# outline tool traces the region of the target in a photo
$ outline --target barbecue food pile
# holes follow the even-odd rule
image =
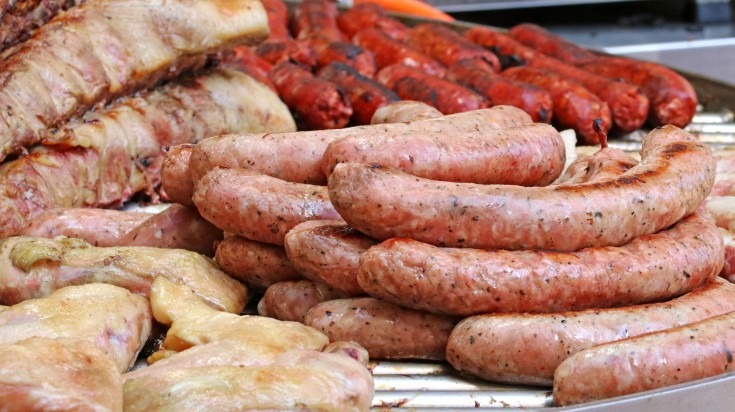
[[[0,336],[0,404],[27,410],[240,410],[247,409],[368,410],[375,392],[367,358],[446,360],[460,371],[496,382],[553,386],[557,405],[580,403],[706,377],[729,370],[735,338],[729,332],[735,306],[735,286],[717,276],[730,273],[720,227],[729,221],[721,206],[730,181],[714,174],[733,157],[713,152],[681,128],[691,120],[697,100],[690,85],[676,73],[656,65],[598,56],[532,25],[518,25],[507,34],[479,27],[461,33],[435,23],[409,27],[369,4],[340,13],[330,1],[306,0],[291,11],[280,0],[88,0],[73,2],[35,2],[36,12],[10,5],[0,26],[13,17],[36,29],[30,37],[7,34],[0,87],[0,208]],[[659,126],[647,134],[639,157],[606,146],[606,133],[639,129],[644,123]],[[602,146],[569,162],[569,150],[557,128],[573,128],[583,142]],[[135,196],[174,203],[157,214],[115,210]],[[251,297],[258,297],[258,316],[240,316]],[[145,352],[147,367],[130,369]]]

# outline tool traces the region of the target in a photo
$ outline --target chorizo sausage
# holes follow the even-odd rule
[[[634,86],[628,83],[595,75],[587,71],[568,65],[561,61],[546,56],[519,43],[506,35],[486,28],[478,27],[466,31],[464,36],[478,44],[491,48],[497,55],[511,57],[516,61],[523,61],[530,66],[537,67],[550,70],[572,80],[576,81],[607,103],[611,112],[614,125],[624,132],[630,132],[636,130],[642,126],[647,117],[649,109],[649,99]]]
[[[220,267],[224,272],[251,287],[261,290],[279,282],[303,279],[302,277],[289,261],[283,248],[278,246],[254,241],[238,236],[230,236],[221,241],[216,248],[215,259]]]
[[[320,39],[339,42],[346,42],[348,39],[339,29],[337,22],[338,11],[334,2],[323,0],[303,0],[295,9],[292,21],[292,31],[294,36],[298,39]]]
[[[313,45],[307,41],[288,39],[283,40],[268,40],[260,44],[255,50],[255,54],[262,60],[274,65],[284,62],[295,62],[311,70],[316,67],[318,58],[317,52]]]
[[[447,359],[456,369],[491,381],[535,385],[551,385],[556,368],[563,360],[583,350],[605,343],[684,325],[711,317],[735,311],[735,286],[722,279],[716,280],[683,296],[666,302],[612,309],[599,309],[548,314],[497,314],[473,316],[460,322],[450,336],[447,348]],[[518,345],[518,341],[523,342],[522,349]]]
[[[695,113],[698,100],[694,88],[684,77],[670,69],[652,62],[645,62],[619,57],[601,57],[591,61],[582,63],[579,67],[599,75],[616,79],[622,79],[638,86],[649,99],[651,108],[649,112],[649,118],[654,125],[658,126],[670,124],[679,127],[684,127],[690,123]]]
[[[268,16],[269,34],[268,40],[283,40],[290,39],[291,35],[289,31],[289,13],[288,6],[281,0],[260,0]]]
[[[450,114],[480,109],[490,106],[486,99],[477,93],[455,83],[425,73],[418,69],[399,64],[382,68],[375,77],[378,81],[394,91],[401,99],[421,101],[434,107],[444,114]]]
[[[453,30],[443,25],[428,23],[423,23],[415,26],[411,29],[405,41],[409,45],[435,59],[446,66],[450,66],[459,60],[467,58],[477,58],[482,60],[492,67],[494,71],[498,72],[502,68],[498,59],[492,52],[469,41]]]
[[[357,45],[346,42],[334,42],[314,41],[312,42],[317,52],[317,69],[321,69],[332,63],[342,63],[352,67],[360,74],[368,78],[373,78],[376,71],[376,67],[374,55],[370,52]]]
[[[401,123],[438,118],[444,115],[433,107],[421,102],[406,100],[401,100],[396,102],[388,104],[376,110],[370,123],[374,125],[378,124]]]
[[[514,26],[509,30],[509,34],[516,40],[525,45],[570,64],[574,64],[586,61],[594,60],[597,56],[592,52],[559,36],[555,35],[539,26],[534,24],[526,23]]]
[[[545,90],[534,85],[506,78],[496,74],[489,65],[480,60],[472,58],[459,60],[450,67],[446,78],[476,91],[486,98],[491,106],[500,105],[508,105],[518,107],[530,114],[534,122],[550,123],[553,108],[551,95]]]
[[[353,42],[365,49],[370,51],[374,54],[376,66],[379,69],[396,64],[402,64],[410,67],[414,67],[423,71],[427,74],[439,77],[444,77],[447,69],[441,64],[432,58],[405,44],[390,38],[388,35],[374,28],[368,28],[356,34],[352,39]]]
[[[269,78],[275,86],[284,102],[292,111],[300,129],[326,129],[341,128],[347,125],[352,114],[352,107],[344,92],[334,84],[330,82],[312,75],[309,71],[305,70],[290,62],[283,62],[273,67],[269,74]]]
[[[318,72],[318,76],[332,82],[345,91],[353,107],[352,124],[363,125],[369,124],[376,110],[388,104],[399,100],[398,96],[389,89],[371,79],[366,77],[359,73],[352,67],[348,65],[340,63],[331,63],[323,68]]]
[[[492,183],[529,186],[538,185],[547,185],[558,178],[565,164],[565,149],[562,137],[552,126],[537,123],[509,129],[496,129],[482,126],[473,131],[453,134],[451,139],[444,133],[390,134],[386,133],[376,136],[348,136],[330,143],[323,156],[323,170],[328,177],[339,163],[348,162],[372,163],[393,167],[416,176],[434,180],[488,184]]]
[[[262,298],[258,304],[258,314],[284,321],[291,321],[303,323],[306,313],[313,307],[322,302],[346,297],[343,294],[324,284],[307,280],[299,281],[282,281],[269,286]]]
[[[594,125],[598,118],[603,132],[607,133],[612,126],[611,115],[608,105],[580,84],[549,70],[535,67],[514,67],[503,71],[503,76],[519,81],[536,85],[543,88],[549,92],[552,98],[553,106],[553,121],[565,128],[571,128],[578,132],[586,144],[599,144],[599,134]]]
[[[441,248],[406,238],[389,239],[361,255],[358,282],[365,292],[372,296],[419,310],[463,316],[494,312],[553,312],[619,306],[665,300],[684,294],[712,280],[720,273],[723,263],[723,244],[717,228],[710,221],[692,214],[669,229],[655,234],[643,235],[620,247],[593,247],[574,252],[485,250],[465,248]]]
[[[560,364],[554,375],[553,399],[556,405],[562,406],[639,392],[700,379],[731,371],[735,346],[735,311],[679,327],[593,347],[573,355]]]
[[[522,110],[507,106],[497,106],[493,108],[446,116],[435,119],[405,123],[361,126],[343,129],[285,133],[253,134],[237,134],[214,137],[201,141],[193,150],[191,157],[191,177],[196,182],[209,170],[215,167],[245,168],[256,171],[291,182],[326,185],[327,180],[321,166],[324,153],[329,143],[345,136],[375,136],[382,133],[399,134],[443,133],[449,136],[460,135],[480,127],[495,128],[506,128],[532,123],[530,116]]]
[[[444,360],[447,340],[451,331],[456,323],[456,319],[451,317],[420,312],[370,298],[355,298],[332,300],[316,305],[304,316],[304,323],[324,333],[333,341],[355,341],[367,350],[371,359],[423,359]]]
[[[340,219],[330,202],[326,187],[304,184],[292,183],[244,169],[231,169],[215,168],[207,173],[197,184],[194,192],[193,201],[202,216],[220,229],[239,235],[251,240],[278,245],[283,245],[285,233],[298,224],[310,220]]]
[[[337,17],[337,23],[339,27],[348,37],[352,38],[359,32],[366,29],[373,29],[383,33],[390,38],[399,42],[402,42],[408,34],[409,30],[403,23],[387,15],[382,7],[373,3],[362,3],[355,5]]]
[[[567,186],[529,187],[440,182],[424,179],[395,170],[356,163],[339,163],[329,178],[330,199],[344,220],[353,227],[375,238],[407,237],[441,246],[515,250],[536,249],[575,251],[586,247],[622,245],[643,234],[656,232],[668,227],[693,212],[707,196],[714,182],[715,160],[708,146],[698,141],[690,134],[673,126],[664,126],[649,133],[644,141],[640,163],[622,175],[607,180]]]
[[[323,283],[347,295],[355,295],[364,294],[357,281],[360,255],[379,242],[351,228],[341,221],[309,221],[296,226],[286,234],[284,245],[289,261],[304,276],[314,281]]]

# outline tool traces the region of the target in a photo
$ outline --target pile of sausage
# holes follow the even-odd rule
[[[410,27],[387,15],[375,4],[360,4],[340,14],[333,2],[326,0],[305,0],[296,7],[290,20],[288,7],[280,0],[264,0],[271,30],[269,40],[254,48],[243,47],[223,57],[228,63],[250,66],[275,89],[293,112],[301,129],[323,129],[368,124],[376,109],[399,99],[420,101],[436,107],[443,115],[501,105],[511,105],[525,110],[536,121],[573,129],[589,144],[599,144],[599,131],[629,132],[639,129],[648,119],[654,127],[670,124],[682,128],[692,120],[698,97],[686,79],[669,69],[656,64],[598,55],[532,24],[521,24],[504,33],[483,27],[474,27],[461,33],[440,24],[425,23]]]
[[[321,330],[333,340],[357,341],[376,359],[445,359],[459,370],[491,381],[554,386],[555,403],[564,405],[644,390],[727,371],[732,358],[726,319],[735,308],[735,286],[717,277],[723,266],[723,242],[716,225],[694,212],[712,190],[717,163],[708,146],[671,124],[654,130],[646,137],[639,161],[619,150],[607,148],[577,159],[564,172],[565,152],[563,138],[552,126],[537,122],[524,110],[504,105],[444,116],[417,102],[404,101],[381,107],[368,125],[329,130],[218,136],[169,152],[163,167],[163,188],[176,202],[197,207],[202,217],[226,233],[214,256],[223,271],[265,294],[257,307],[261,315],[301,322]],[[636,356],[635,368],[610,374],[607,364],[626,364],[630,356]],[[653,349],[686,344],[686,353]],[[661,363],[675,371],[659,378]],[[690,363],[695,352],[707,362]]]

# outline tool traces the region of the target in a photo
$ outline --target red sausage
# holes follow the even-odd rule
[[[289,14],[288,7],[282,0],[261,0],[268,17],[268,21],[270,32],[268,39],[271,40],[286,40],[291,38],[291,36],[288,28],[289,24]]]
[[[352,38],[359,32],[366,29],[375,29],[392,39],[401,42],[405,39],[408,34],[409,30],[403,23],[387,15],[382,7],[373,3],[362,3],[354,6],[343,13],[337,19],[338,26],[348,37]]]
[[[497,75],[490,66],[481,60],[473,58],[459,60],[449,68],[447,79],[458,83],[476,91],[488,99],[490,105],[508,105],[517,107],[530,114],[534,122],[550,123],[553,109],[551,95],[545,90],[537,86],[510,79]]]
[[[596,120],[600,119],[601,128],[606,134],[612,126],[610,111],[608,105],[580,84],[549,70],[533,67],[514,67],[503,71],[503,76],[512,79],[536,85],[545,89],[551,94],[553,105],[553,120],[563,128],[571,128],[580,134],[584,142],[588,144],[599,144],[599,135],[595,127]]]
[[[337,22],[338,11],[335,3],[327,0],[303,0],[295,10],[292,22],[292,32],[297,39],[321,39],[329,41],[344,42],[348,41],[347,37],[340,31]]]
[[[421,101],[434,107],[444,114],[450,114],[480,109],[488,107],[488,103],[486,99],[473,91],[449,81],[429,75],[418,69],[402,65],[393,65],[380,70],[376,77],[378,81],[393,90],[403,99]]]
[[[317,51],[309,42],[301,40],[285,39],[283,40],[268,40],[260,44],[255,50],[257,56],[271,64],[278,64],[282,62],[295,62],[302,65],[310,69],[317,66]]]
[[[592,52],[582,47],[553,34],[539,26],[533,24],[525,23],[512,27],[509,32],[511,36],[524,45],[531,47],[547,55],[549,55],[569,64],[574,64],[586,61],[594,60],[597,56]]]
[[[683,325],[730,312],[735,311],[735,286],[722,279],[715,279],[710,283],[678,298],[665,302],[611,309],[598,309],[573,312],[542,314],[493,314],[474,316],[461,321],[451,334],[447,348],[447,359],[456,369],[490,381],[520,384],[547,385],[552,384],[554,371],[564,359],[581,351],[601,344]],[[520,348],[517,342],[524,342]]]
[[[289,62],[283,62],[273,67],[269,74],[270,79],[277,89],[280,96],[292,111],[300,128],[313,129],[328,129],[341,128],[347,125],[352,114],[352,107],[344,92],[331,82],[315,77],[309,72]]]
[[[411,237],[417,240],[443,246],[517,250],[538,249],[572,251],[595,246],[622,245],[644,234],[653,233],[668,227],[693,212],[707,196],[713,185],[716,163],[709,147],[699,142],[690,134],[672,125],[652,130],[644,141],[640,163],[622,175],[601,181],[568,186],[530,187],[441,182],[424,179],[395,170],[356,163],[339,163],[329,178],[330,199],[342,218],[353,227],[375,238]]]
[[[268,74],[272,67],[271,63],[257,55],[250,47],[244,46],[239,46],[221,54],[221,60],[223,65],[243,72],[251,76],[260,82],[268,86],[271,90],[276,91],[275,87],[268,77]]]
[[[483,60],[487,63],[497,72],[501,69],[500,63],[497,57],[489,51],[469,41],[448,27],[436,24],[424,23],[416,26],[412,28],[406,40],[407,44],[432,57],[446,66],[450,66],[459,60],[467,58],[478,58]]]
[[[334,42],[312,41],[317,53],[317,68],[320,69],[332,63],[342,63],[352,67],[360,74],[368,78],[373,78],[376,71],[375,59],[372,52],[365,50],[361,47],[351,43],[345,42]]]
[[[717,228],[703,217],[691,215],[667,230],[654,234],[641,236],[621,247],[593,247],[574,252],[484,250],[464,248],[441,248],[406,238],[394,238],[371,248],[361,256],[358,283],[371,296],[415,309],[438,313],[463,316],[495,312],[520,312],[543,313],[620,306],[659,301],[679,296],[713,280],[719,274],[723,264],[723,245]]]
[[[368,28],[357,33],[352,39],[353,42],[365,49],[374,53],[376,65],[379,69],[396,64],[401,64],[419,69],[430,75],[444,78],[446,71],[445,67],[432,58],[405,44],[390,38],[389,36],[375,28]]]
[[[339,63],[332,63],[319,71],[318,76],[327,80],[335,84],[346,92],[353,108],[352,124],[363,125],[370,124],[372,118],[376,110],[388,104],[399,100],[398,96],[388,88],[360,74],[353,68],[345,64]]]
[[[524,62],[530,66],[538,67],[553,71],[567,78],[578,82],[608,104],[614,124],[622,131],[629,132],[636,130],[642,126],[648,114],[649,106],[649,99],[634,86],[627,83],[596,75],[581,69],[568,65],[561,61],[546,56],[541,53],[522,45],[509,36],[486,28],[476,27],[465,32],[465,37],[482,46],[489,47],[497,54],[518,62]]]
[[[580,67],[596,74],[615,79],[622,79],[638,86],[651,102],[651,109],[648,118],[657,126],[669,124],[679,127],[684,127],[690,123],[695,113],[697,104],[697,95],[691,84],[682,76],[670,69],[654,63],[637,61],[620,57],[606,57],[583,63]]]
[[[554,404],[561,406],[625,395],[696,380],[732,371],[735,346],[735,311],[684,326],[597,346],[578,353],[562,362],[554,374]]]

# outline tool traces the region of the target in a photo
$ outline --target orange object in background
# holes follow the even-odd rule
[[[454,21],[454,18],[447,14],[420,0],[354,0],[354,4],[370,3],[374,3],[379,5],[388,11],[400,13],[431,19],[446,21]]]

